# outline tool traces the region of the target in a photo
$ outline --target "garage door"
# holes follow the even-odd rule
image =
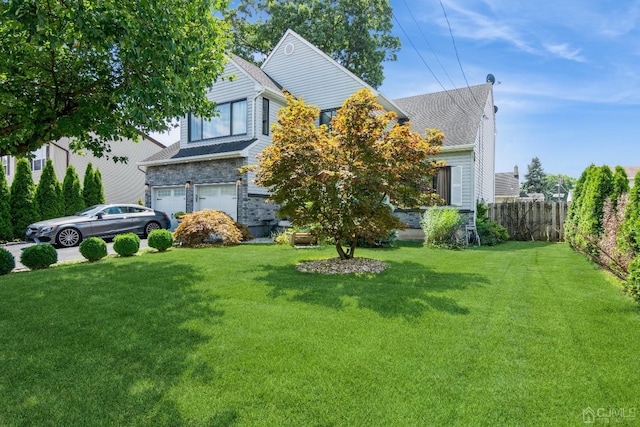
[[[186,194],[185,187],[181,186],[174,187],[154,188],[155,199],[153,207],[157,210],[165,212],[171,217],[176,212],[180,211],[185,212],[186,210]]]
[[[237,220],[237,195],[236,184],[225,184],[221,185],[200,185],[196,186],[196,202],[197,210],[210,209],[219,210],[225,212],[235,220]]]

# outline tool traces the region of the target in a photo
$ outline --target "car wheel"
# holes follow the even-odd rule
[[[73,228],[66,228],[59,232],[56,239],[59,246],[64,247],[72,247],[78,245],[82,238],[81,234],[77,229]]]
[[[161,225],[157,222],[153,221],[146,224],[144,231],[144,236],[145,238],[153,231],[161,228]]]

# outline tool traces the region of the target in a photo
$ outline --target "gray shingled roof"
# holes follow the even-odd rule
[[[491,93],[491,83],[483,84],[459,89],[420,95],[393,100],[408,116],[414,131],[424,134],[425,128],[435,128],[445,133],[444,146],[457,146],[473,144],[475,139],[486,102]]]
[[[233,152],[242,151],[256,141],[258,140],[254,138],[254,139],[230,142],[226,143],[207,145],[180,149],[180,142],[176,143],[169,146],[163,150],[144,160],[143,163],[150,162],[157,162],[167,160],[212,155]]]
[[[282,90],[282,86],[266,74],[262,69],[251,63],[236,55],[232,56],[233,61],[258,82],[265,87],[270,89],[276,92],[280,92]]]
[[[505,173],[495,173],[495,196],[503,196],[518,197],[520,194],[519,188],[520,186],[518,177],[515,176],[513,172],[509,172]]]

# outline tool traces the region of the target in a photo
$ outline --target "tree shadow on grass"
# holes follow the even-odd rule
[[[10,296],[12,301],[1,304],[3,320],[0,324],[0,355],[3,363],[0,369],[0,424],[59,425],[188,425],[189,421],[181,411],[171,392],[193,369],[192,353],[211,339],[210,332],[219,326],[224,313],[219,307],[219,297],[194,286],[204,280],[204,276],[188,264],[176,262],[152,263],[143,257],[132,259],[56,268],[55,276],[51,270],[16,274],[18,293],[2,295]],[[209,420],[212,425],[231,425],[236,417],[235,411],[225,408],[218,413],[211,411]],[[214,371],[212,366],[200,366],[200,370]]]
[[[469,313],[468,308],[461,306],[450,293],[472,287],[477,287],[489,282],[481,275],[460,273],[442,273],[434,271],[420,264],[406,261],[401,263],[391,261],[386,271],[378,275],[370,274],[328,275],[304,273],[298,272],[294,266],[261,266],[266,275],[258,279],[273,289],[268,294],[273,298],[287,297],[292,301],[298,301],[322,306],[337,310],[342,310],[354,305],[360,309],[368,309],[386,318],[403,317],[409,320],[420,318],[426,311],[435,310],[455,315],[465,315]]]

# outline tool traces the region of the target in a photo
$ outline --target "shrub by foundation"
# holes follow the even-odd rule
[[[38,244],[25,248],[22,252],[20,260],[22,264],[32,270],[44,269],[57,262],[57,250],[50,244],[44,243],[42,244]]]
[[[162,253],[172,246],[174,241],[173,236],[171,232],[165,229],[158,229],[151,232],[148,236],[148,245]]]
[[[113,248],[116,253],[123,257],[135,255],[138,251],[140,246],[140,238],[136,234],[132,233],[127,233],[115,236],[113,243]]]
[[[92,262],[98,260],[107,256],[107,247],[106,242],[102,239],[98,237],[91,237],[82,241],[79,247],[79,250],[83,257]]]
[[[15,259],[13,255],[7,250],[3,248],[0,248],[0,275],[5,275],[11,272],[15,267]]]

